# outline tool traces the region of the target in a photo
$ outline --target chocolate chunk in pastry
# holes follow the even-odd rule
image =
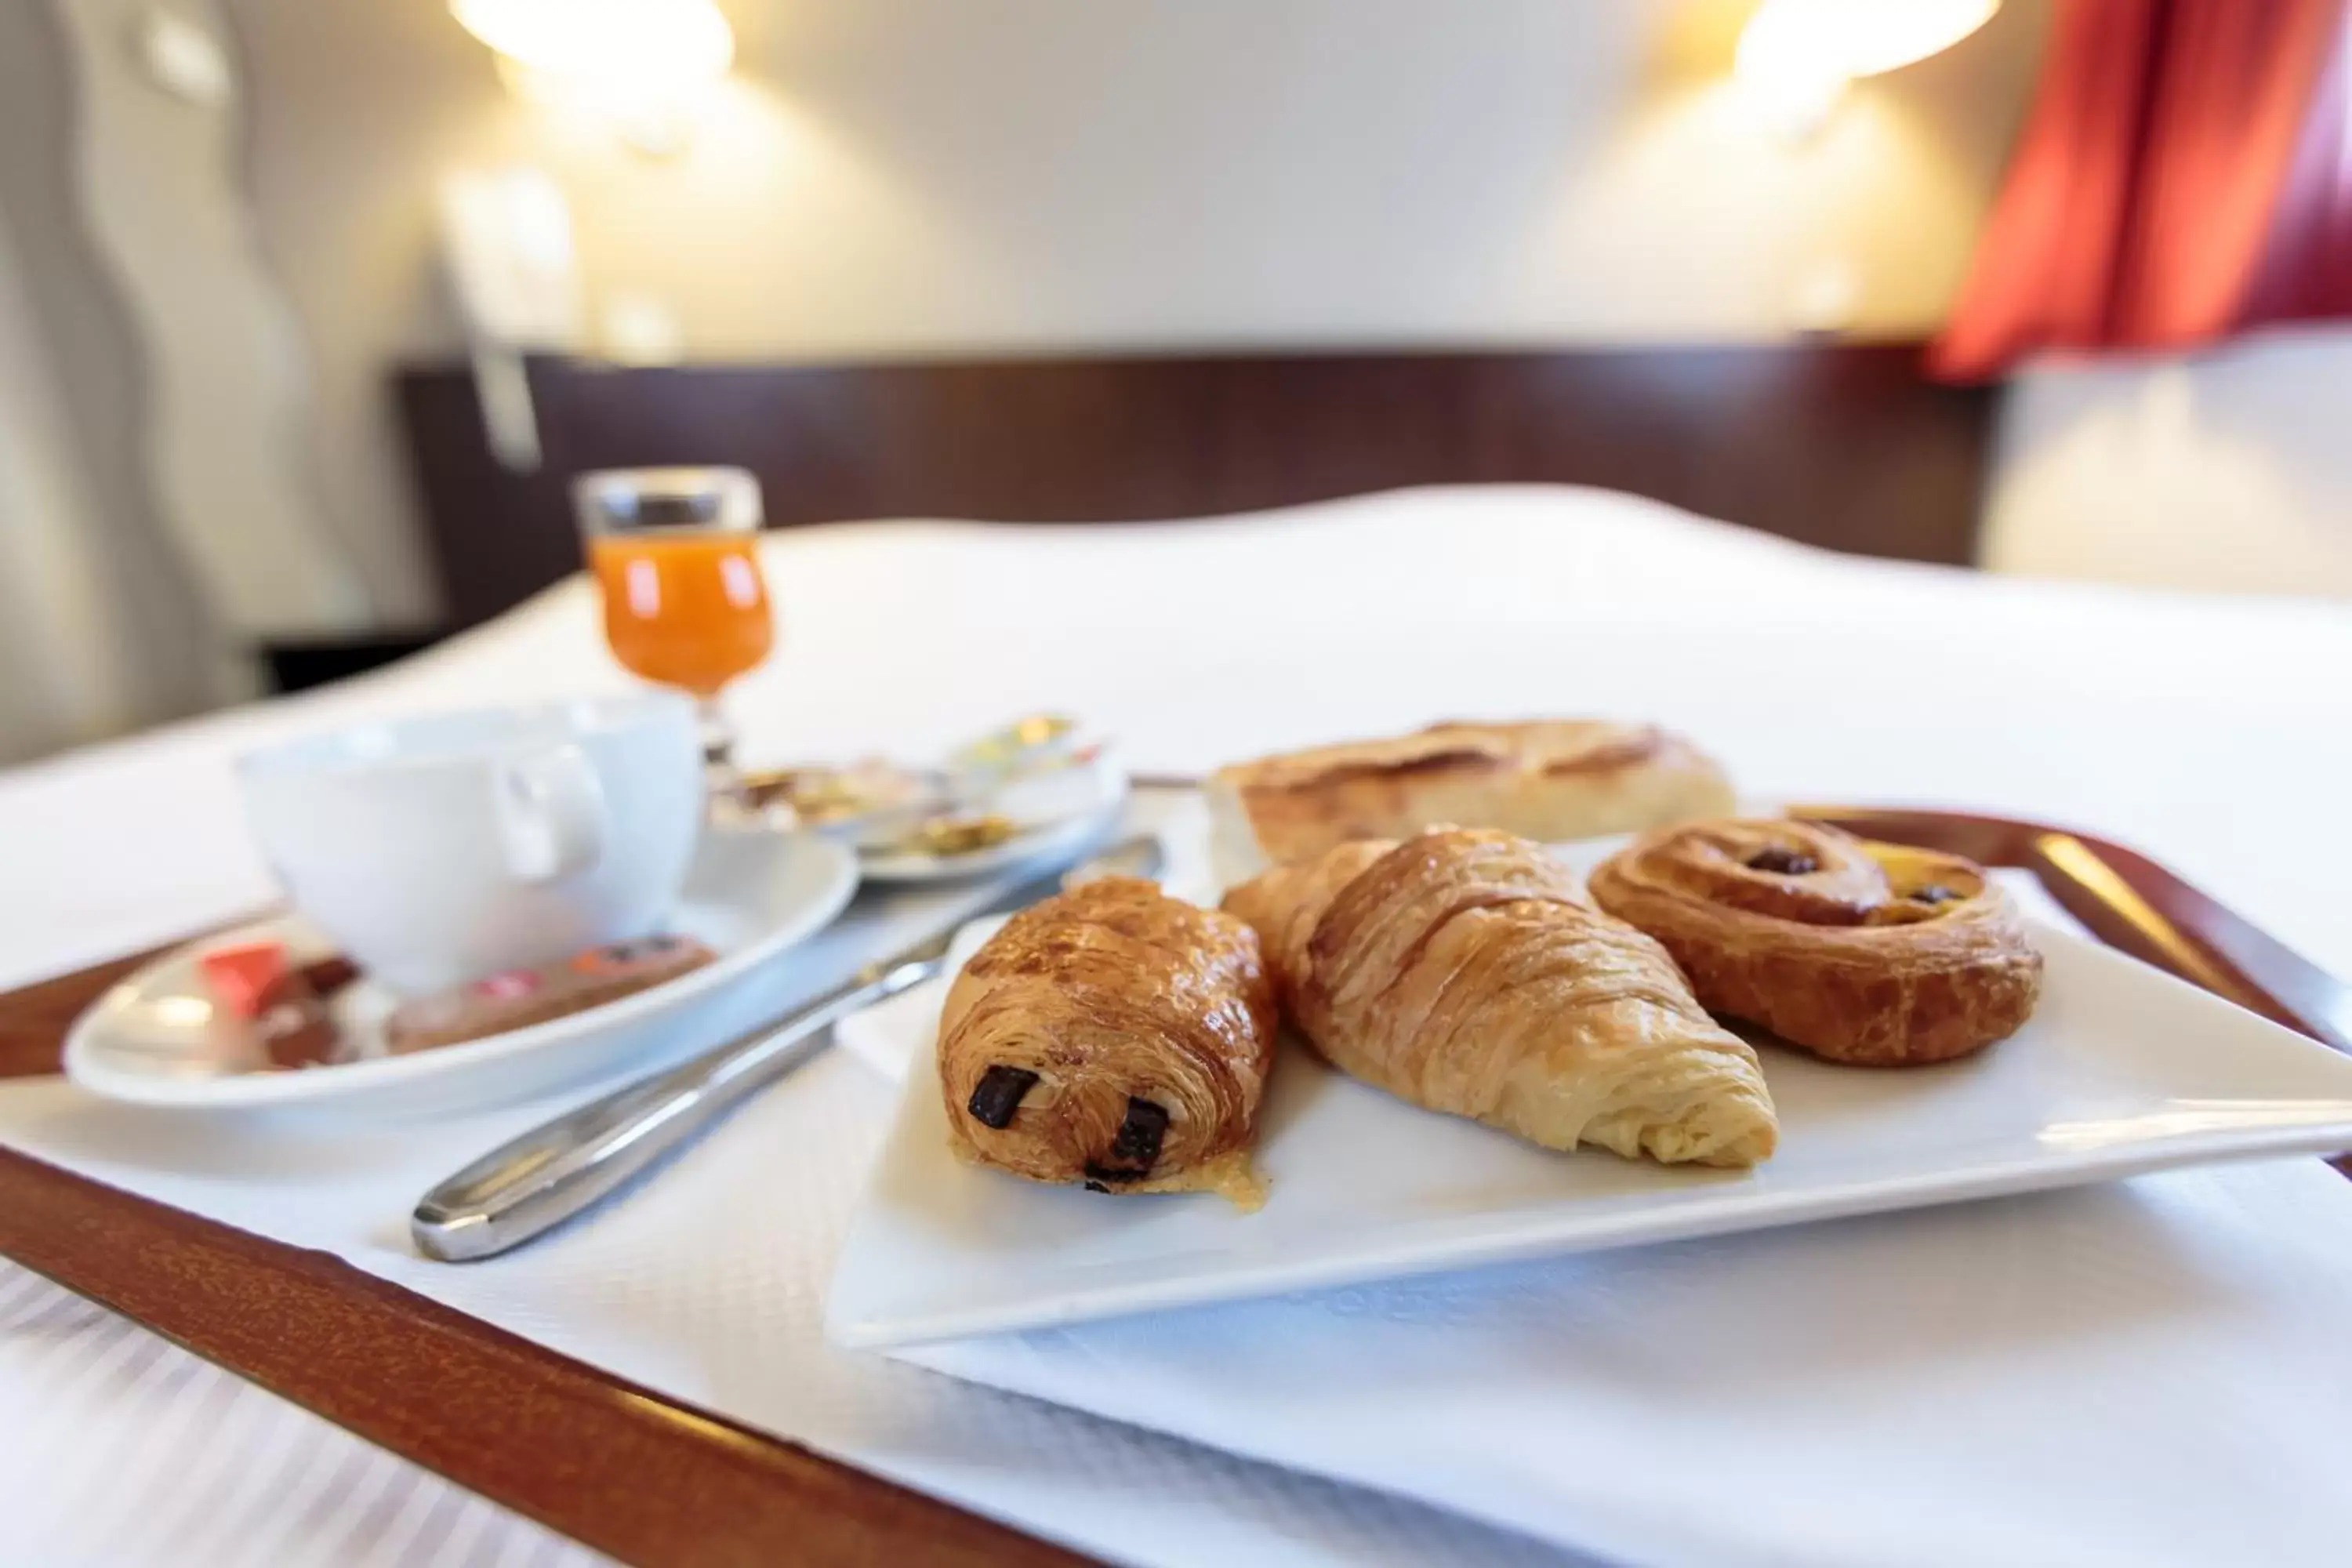
[[[971,1115],[983,1125],[999,1131],[1008,1126],[1024,1096],[1039,1081],[1037,1073],[998,1064],[988,1068],[972,1092],[967,1108]]]
[[[1131,1097],[1128,1103],[1128,1113],[1113,1141],[1107,1162],[1090,1163],[1085,1170],[1087,1176],[1098,1182],[1126,1182],[1148,1176],[1158,1159],[1170,1118],[1164,1108],[1151,1101]]]
[[[1657,830],[1605,862],[1591,878],[1591,893],[1601,907],[1651,933],[1671,952],[1704,1005],[1719,1015],[1752,1023],[1827,1060],[1870,1066],[1920,1065],[1966,1056],[2012,1034],[2027,1020],[2038,998],[2042,963],[2012,905],[1980,866],[1958,857],[1861,839],[1825,825],[1781,820],[1728,820]],[[1801,873],[1770,868],[1798,863]]]
[[[1512,723],[1441,723],[1404,737],[1330,746],[1228,766],[1213,776],[1207,792],[1223,833],[1247,836],[1272,864],[1311,858],[1349,839],[1402,837],[1436,824],[1497,828],[1543,842],[1630,832],[1668,823],[1723,815],[1733,808],[1732,791],[1721,767],[1688,742],[1657,727],[1596,721],[1539,721]]]
[[[1148,1171],[1158,1157],[1170,1118],[1166,1110],[1154,1102],[1138,1098],[1129,1098],[1128,1114],[1111,1148],[1113,1159],[1132,1163],[1140,1170]]]
[[[1778,1138],[1775,1113],[1753,1049],[1706,1015],[1658,943],[1583,903],[1569,870],[1533,842],[1497,831],[1435,828],[1402,842],[1349,842],[1313,860],[1279,868],[1230,891],[1224,904],[1260,931],[1292,1020],[1319,1053],[1348,1073],[1419,1106],[1479,1120],[1551,1149],[1588,1144],[1664,1162],[1745,1167],[1769,1157]]]
[[[1123,1193],[1217,1191],[1247,1209],[1263,1200],[1248,1160],[1275,1047],[1276,1009],[1256,937],[1243,921],[1174,900],[1148,881],[1110,877],[1084,884],[1018,914],[972,956],[952,984],[942,1011],[937,1059],[953,1147],[961,1157],[1036,1181]]]

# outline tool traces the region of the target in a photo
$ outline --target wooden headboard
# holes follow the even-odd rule
[[[564,489],[572,474],[605,466],[731,462],[759,474],[772,524],[916,515],[1043,522],[1133,521],[1244,510],[1420,484],[1549,481],[1611,486],[1820,545],[1879,555],[1960,563],[1971,559],[1990,418],[1990,393],[1926,383],[1916,344],[1780,346],[1551,353],[1341,353],[899,363],[800,368],[718,365],[626,370],[567,360],[539,360],[529,370],[546,461],[534,475],[509,474],[488,453],[469,374],[457,363],[404,368],[395,379],[419,496],[453,617],[462,626],[494,615],[579,564]]]

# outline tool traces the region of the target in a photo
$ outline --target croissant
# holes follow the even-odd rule
[[[1640,839],[1595,869],[1589,889],[1601,907],[1657,937],[1689,976],[1699,1000],[1717,1014],[1758,1024],[1783,1039],[1832,1061],[1871,1066],[1918,1065],[1964,1057],[2015,1032],[2028,1018],[2039,995],[2042,963],[2011,903],[1981,867],[1962,858],[1861,839],[1825,825],[1784,820],[1727,820],[1659,830]]]
[[[1291,1019],[1318,1052],[1344,1071],[1420,1106],[1476,1119],[1549,1148],[1568,1150],[1580,1142],[1666,1162],[1746,1167],[1769,1156],[1778,1137],[1775,1113],[1754,1052],[1700,1009],[1664,950],[1637,931],[1583,904],[1570,872],[1533,843],[1501,831],[1435,827],[1403,841],[1354,840],[1241,884],[1223,901],[1259,932]]]
[[[939,1031],[938,1065],[953,1147],[962,1157],[1034,1180],[1124,1193],[1215,1190],[1247,1209],[1264,1201],[1248,1157],[1275,1048],[1278,1013],[1255,935],[1240,919],[1170,898],[1150,881],[1111,877],[1085,883],[1017,914],[971,957],[949,990]]]

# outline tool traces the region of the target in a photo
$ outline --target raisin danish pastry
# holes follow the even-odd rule
[[[1277,1033],[1276,1004],[1255,934],[1241,920],[1171,898],[1148,880],[1106,877],[1062,893],[1012,918],[963,967],[943,1004],[937,1059],[954,1150],[965,1158],[1035,1180],[1125,1193],[1214,1190],[1248,1210],[1264,1200],[1248,1159]]]
[[[1573,875],[1534,843],[1497,830],[1433,828],[1403,841],[1351,841],[1234,888],[1223,903],[1259,931],[1292,1020],[1319,1053],[1346,1072],[1417,1105],[1476,1119],[1554,1150],[1585,1143],[1665,1162],[1747,1167],[1770,1155],[1777,1139],[1777,1119],[1753,1049],[1706,1016],[1658,943],[1581,902]]]
[[[1958,857],[1862,839],[1825,825],[1787,820],[1727,820],[1654,831],[1602,864],[1589,879],[1595,902],[1659,939],[1689,977],[1699,1000],[1717,1014],[1750,1022],[1828,1060],[1867,1066],[1919,1065],[1966,1056],[2013,1033],[2026,1021],[2038,998],[2042,963],[2011,903],[1981,867]]]

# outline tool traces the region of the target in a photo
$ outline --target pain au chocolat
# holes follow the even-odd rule
[[[1594,1144],[1627,1157],[1739,1167],[1767,1159],[1777,1142],[1777,1116],[1753,1049],[1706,1016],[1658,942],[1582,902],[1571,872],[1531,841],[1498,831],[1436,828],[1401,841],[1358,840],[1268,872],[1229,891],[1224,904],[1259,931],[1291,1021],[1321,1055],[1345,1072],[1417,1105],[1484,1121],[1553,1150]]]
[[[949,990],[939,1031],[938,1066],[953,1148],[961,1157],[1034,1180],[1114,1193],[1217,1192],[1247,1210],[1263,1203],[1263,1187],[1249,1163],[1261,1103],[1274,1058],[1277,1025],[1276,996],[1254,931],[1239,918],[1181,902],[1143,879],[1108,878],[1085,883],[1017,914],[971,957]]]
[[[1685,739],[1654,726],[1585,720],[1559,720],[1507,723],[1444,722],[1403,737],[1329,746],[1228,766],[1213,776],[1207,789],[1223,833],[1244,833],[1273,864],[1310,858],[1350,839],[1404,837],[1438,824],[1496,828],[1540,842],[1591,837],[1727,814],[1733,809],[1732,789],[1721,767]]]
[[[1862,839],[1825,825],[1790,820],[1727,820],[1661,829],[1643,837],[1594,870],[1589,890],[1601,908],[1650,933],[1675,956],[1702,1003],[1719,1015],[1752,1023],[1820,1057],[1841,1063],[1888,1067],[1941,1062],[1982,1049],[2021,1027],[2038,999],[2043,964],[2011,902],[1979,865],[1958,857]]]

